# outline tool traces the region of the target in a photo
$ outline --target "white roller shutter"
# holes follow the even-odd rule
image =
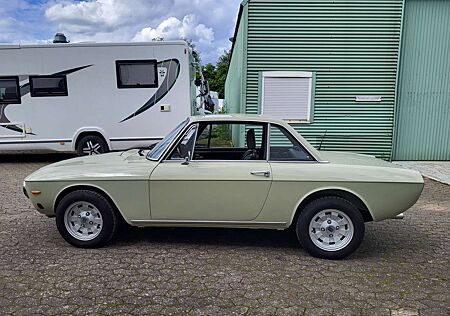
[[[299,121],[308,122],[310,119],[312,72],[263,72],[262,87],[263,92],[262,99],[262,114],[272,117],[292,121]]]

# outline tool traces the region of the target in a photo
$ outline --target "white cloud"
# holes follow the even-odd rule
[[[212,43],[214,39],[214,33],[213,29],[204,25],[205,24],[198,23],[198,18],[194,15],[191,14],[186,16],[181,20],[175,17],[170,17],[161,22],[156,28],[146,27],[141,30],[134,36],[133,41],[150,41],[156,38],[163,38],[164,40],[191,39],[195,42],[208,45]]]
[[[141,0],[130,0],[126,1],[114,0],[97,0],[95,1],[67,2],[57,3],[48,7],[45,12],[45,17],[51,21],[57,22],[60,28],[64,29],[70,32],[81,33],[94,34],[98,32],[113,31],[122,26],[132,23],[137,23],[148,16],[150,12],[157,13],[164,8],[158,4],[145,3]]]
[[[185,38],[193,40],[201,54],[203,62],[215,62],[219,54],[216,48],[230,48],[228,39],[232,34],[241,0],[80,0],[0,0],[0,42],[12,43],[23,42],[37,42],[51,38],[57,32],[64,32],[71,42],[87,41],[106,42],[125,42],[135,40],[150,40],[155,37],[163,37],[168,40],[173,39]]]

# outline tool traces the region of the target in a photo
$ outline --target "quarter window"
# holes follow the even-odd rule
[[[67,81],[66,76],[62,75],[53,75],[49,76],[30,76],[29,80],[30,84],[30,93],[31,97],[48,97],[67,96],[68,94]]]
[[[157,60],[120,60],[116,61],[116,65],[117,85],[119,89],[126,88],[153,88],[158,87],[157,64]]]
[[[270,161],[313,161],[312,157],[290,133],[285,129],[279,126],[271,125],[270,130]]]
[[[21,103],[21,99],[19,82],[19,78],[17,76],[13,77],[0,77],[0,104],[17,104]]]
[[[197,129],[197,125],[193,125],[186,133],[183,137],[179,142],[172,152],[169,158],[169,160],[174,160],[185,159],[187,156],[190,160],[191,159],[193,146],[195,142],[195,137]]]

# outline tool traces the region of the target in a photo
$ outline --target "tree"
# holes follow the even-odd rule
[[[223,53],[219,58],[216,65],[209,63],[205,65],[202,69],[204,77],[208,81],[210,90],[218,92],[220,98],[224,98],[225,83],[229,66],[231,54],[230,50]],[[192,51],[193,56],[195,61],[201,64],[201,56],[192,40],[186,38],[185,40]],[[198,74],[196,77],[198,78]]]
[[[199,53],[197,49],[195,44],[194,44],[192,40],[188,39],[185,39],[186,42],[192,51],[192,55],[193,55],[195,61],[199,63],[201,63],[201,58]]]
[[[229,65],[230,61],[230,51],[224,51],[224,53],[220,56],[218,61],[215,66],[210,63],[203,67],[203,72],[205,77],[208,81],[209,85],[211,91],[215,91],[219,93],[219,98],[224,98],[225,83],[227,75]]]

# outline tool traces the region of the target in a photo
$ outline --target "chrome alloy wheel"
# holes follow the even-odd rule
[[[100,154],[101,146],[101,144],[90,140],[89,142],[88,140],[82,150],[85,155],[93,155]]]
[[[64,216],[64,221],[65,227],[71,236],[81,241],[88,241],[93,239],[97,237],[100,233],[102,229],[103,225],[103,220],[100,212],[95,206],[90,203],[84,201],[80,201],[72,204],[66,209]]]
[[[314,216],[309,225],[309,235],[313,243],[319,248],[326,251],[337,251],[347,246],[351,241],[353,237],[354,231],[353,221],[342,211],[334,209],[320,211],[316,216]]]

